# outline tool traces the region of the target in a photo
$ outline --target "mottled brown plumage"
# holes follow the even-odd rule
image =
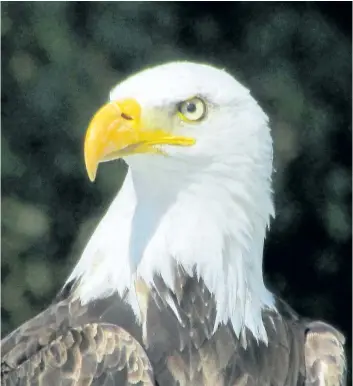
[[[201,280],[189,277],[178,271],[178,294],[171,293],[161,278],[156,278],[156,289],[149,292],[141,285],[135,286],[147,300],[145,314],[146,335],[142,331],[142,327],[137,324],[130,308],[116,295],[81,306],[79,300],[73,300],[74,289],[67,294],[61,294],[57,301],[42,313],[20,327],[2,341],[2,384],[7,385],[161,385],[230,386],[296,386],[336,386],[344,384],[345,361],[343,346],[345,338],[329,324],[301,320],[285,303],[278,301],[277,306],[278,312],[264,310],[263,319],[270,344],[256,341],[249,331],[245,330],[240,339],[235,336],[230,324],[221,326],[213,334],[213,325],[215,317],[215,306],[214,299]],[[169,297],[176,304],[180,321],[165,300]]]
[[[3,340],[1,369],[2,373],[2,383],[6,385],[107,385],[115,384],[130,385],[152,385],[152,367],[143,348],[131,334],[119,326],[99,320],[98,315],[94,315],[97,307],[81,307],[79,302],[68,299],[54,304],[36,317],[23,325]]]

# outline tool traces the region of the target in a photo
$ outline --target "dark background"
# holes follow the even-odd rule
[[[94,112],[107,99],[110,88],[128,75],[148,66],[180,59],[207,62],[227,69],[249,88],[271,118],[275,150],[275,195],[277,216],[272,226],[265,248],[265,273],[269,287],[282,296],[302,315],[326,320],[340,328],[347,337],[347,347],[350,354],[352,312],[351,267],[351,171],[351,104],[352,3],[219,3],[172,3],[127,2],[121,3],[38,3],[2,2],[2,130],[1,134],[2,204],[2,336],[47,306],[61,286],[92,232],[120,186],[124,170],[117,162],[101,167],[95,185],[90,184],[84,168],[82,145],[86,126]]]

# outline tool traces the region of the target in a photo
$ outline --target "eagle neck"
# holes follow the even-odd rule
[[[202,279],[206,286],[214,296],[217,309],[215,324],[215,330],[221,324],[231,323],[237,336],[247,329],[259,340],[267,342],[267,335],[262,320],[262,311],[266,308],[274,308],[274,298],[264,285],[262,267],[264,239],[270,216],[273,212],[273,208],[268,180],[263,180],[263,187],[259,184],[260,191],[246,184],[247,180],[238,181],[219,166],[217,174],[210,170],[193,174],[190,180],[182,174],[162,174],[146,181],[147,173],[131,173],[131,179],[136,201],[136,205],[132,221],[130,245],[130,261],[139,276],[153,287],[155,274],[160,275],[172,291],[175,281],[175,264],[181,266],[189,276]],[[159,179],[168,179],[168,183],[159,184]]]
[[[78,278],[77,295],[83,303],[118,292],[122,296],[128,293],[127,300],[131,305],[138,319],[141,317],[134,287],[136,277],[142,278],[152,288],[156,275],[160,276],[168,287],[173,291],[176,279],[175,265],[181,266],[185,272],[196,280],[200,278],[214,297],[216,308],[215,331],[219,325],[231,323],[237,337],[248,329],[257,340],[268,341],[262,318],[262,311],[266,308],[274,308],[274,298],[263,283],[262,267],[263,245],[270,214],[273,209],[270,196],[265,194],[269,190],[267,185],[258,191],[245,184],[243,178],[239,183],[220,168],[217,174],[208,171],[189,179],[177,174],[153,175],[152,179],[146,179],[147,173],[128,172],[122,188],[96,230],[68,281]],[[169,183],[160,183],[162,178],[169,178]]]

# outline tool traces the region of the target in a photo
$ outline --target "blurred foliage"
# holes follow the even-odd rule
[[[341,329],[351,342],[351,148],[351,13],[351,3],[286,3],[86,2],[2,2],[1,34],[2,38],[2,134],[2,336],[47,306],[64,281],[95,227],[121,184],[124,171],[122,164],[112,163],[101,168],[95,186],[89,183],[84,167],[82,145],[85,129],[93,113],[107,99],[109,90],[126,76],[148,66],[174,60],[184,59],[211,63],[227,69],[249,88],[271,118],[275,150],[275,195],[277,215],[266,243],[265,270],[269,287],[281,295],[302,315],[325,319]]]

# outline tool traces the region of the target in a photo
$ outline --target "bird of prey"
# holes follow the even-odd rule
[[[272,168],[272,142],[268,118],[248,90],[225,71],[208,65],[188,62],[174,62],[147,69],[126,79],[111,90],[109,102],[94,115],[88,127],[84,144],[85,165],[90,179],[94,181],[99,163],[119,159],[126,161],[128,171],[122,187],[98,226],[58,296],[46,310],[21,326],[2,340],[1,372],[3,385],[82,385],[237,386],[339,386],[345,383],[346,365],[343,335],[328,323],[301,318],[284,302],[268,290],[264,283],[262,266],[264,241],[270,220],[274,215],[271,180]]]

